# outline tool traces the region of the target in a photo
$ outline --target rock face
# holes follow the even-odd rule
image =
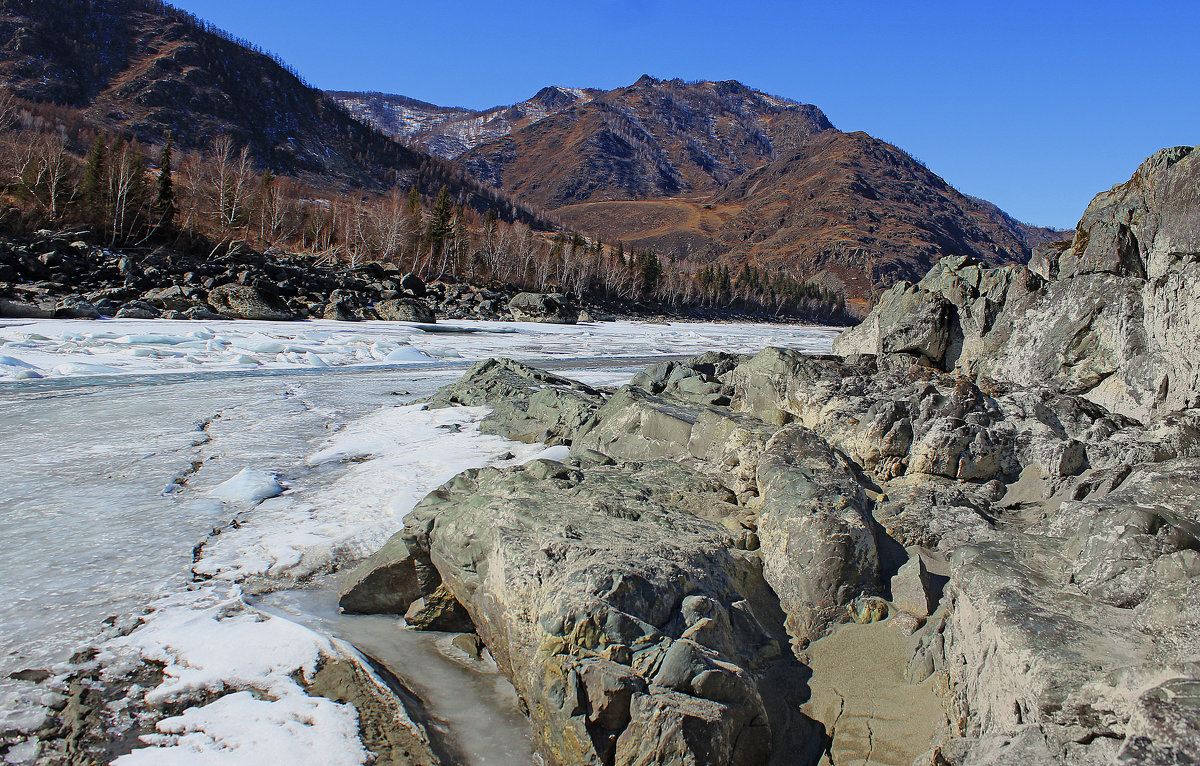
[[[513,437],[571,446],[568,460],[465,472],[422,501],[398,536],[347,578],[343,608],[410,614],[415,627],[466,617],[522,698],[544,758],[551,764],[810,763],[862,753],[869,763],[891,763],[871,720],[906,720],[904,684],[920,685],[922,722],[950,721],[950,735],[904,729],[904,753],[929,748],[918,763],[962,765],[1136,763],[1157,766],[1200,762],[1200,416],[1188,350],[1200,344],[1185,298],[1199,289],[1191,150],[1170,150],[1149,160],[1130,183],[1096,198],[1072,243],[1045,249],[1038,267],[985,268],[967,259],[944,259],[920,284],[891,290],[864,324],[838,338],[839,358],[769,348],[753,357],[717,354],[653,365],[617,391],[600,391],[506,360],[483,361],[432,399],[432,406],[485,405],[494,409],[487,430]],[[858,684],[894,683],[878,695],[840,693],[834,677],[806,680],[804,664],[832,676],[838,657],[871,655],[870,637],[885,635],[890,666]],[[824,728],[798,713],[811,691]]]
[[[514,321],[523,321],[564,324],[576,324],[578,320],[578,310],[565,295],[558,293],[547,294],[531,293],[519,293],[508,302],[508,309],[512,313]]]
[[[670,462],[644,463],[634,477],[617,465],[583,471],[541,460],[518,469],[469,472],[431,495],[411,515],[404,534],[418,557],[432,562],[447,587],[465,607],[485,644],[518,691],[539,739],[539,749],[554,763],[658,763],[666,755],[685,763],[763,764],[770,751],[771,734],[764,704],[749,673],[779,655],[779,645],[762,625],[773,622],[773,602],[755,560],[737,549],[734,537],[720,525],[699,517],[697,509],[720,513],[722,498],[704,477]]]
[[[1129,181],[1095,196],[1070,242],[1041,246],[1028,265],[989,269],[965,258],[942,260],[917,286],[899,285],[887,293],[869,319],[837,340],[838,353],[912,354],[935,366],[1022,387],[1045,384],[1068,393],[1080,394],[1114,412],[1142,420],[1200,404],[1200,366],[1191,343],[1200,333],[1200,260],[1200,152],[1185,146],[1160,151],[1141,165]],[[925,344],[896,345],[895,337],[926,338]],[[950,335],[945,350],[937,346],[938,335]],[[932,308],[935,304],[948,306],[940,318]]]

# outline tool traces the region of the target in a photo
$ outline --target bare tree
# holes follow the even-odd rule
[[[32,200],[51,220],[56,220],[61,216],[74,194],[74,184],[70,183],[74,162],[67,150],[66,143],[62,135],[56,132],[46,135],[30,135],[26,141],[18,143],[13,182],[17,189]]]
[[[210,211],[218,225],[222,241],[236,241],[237,230],[243,225],[246,216],[253,170],[248,147],[244,146],[239,150],[235,150],[232,138],[226,134],[215,139],[207,165],[209,169]]]

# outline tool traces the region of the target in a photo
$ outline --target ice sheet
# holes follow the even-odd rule
[[[753,353],[770,344],[817,352],[827,351],[838,328],[740,323],[693,323],[611,322],[574,325],[470,321],[448,321],[431,326],[396,322],[347,323],[323,320],[295,322],[128,320],[0,320],[0,382],[40,378],[182,372],[193,373],[259,368],[308,369],[351,366],[388,367],[426,364],[447,360],[469,361],[500,355],[523,359],[571,359],[583,356],[609,358],[624,356],[689,355],[714,350]]]

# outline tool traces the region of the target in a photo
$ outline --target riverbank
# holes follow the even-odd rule
[[[649,297],[618,298],[596,294],[553,294],[548,308],[544,297],[517,286],[483,279],[470,283],[428,274],[426,280],[391,263],[370,262],[349,264],[302,254],[263,254],[238,246],[195,253],[164,248],[98,246],[87,231],[39,232],[25,237],[0,236],[0,317],[96,319],[102,317],[187,320],[227,318],[266,320],[323,319],[351,322],[376,319],[427,322],[445,319],[516,321],[533,317],[551,321],[625,320],[724,321],[845,325],[856,321],[850,315],[816,303],[801,313],[749,310],[731,299],[685,304],[662,303]],[[513,301],[521,294],[534,296]]]

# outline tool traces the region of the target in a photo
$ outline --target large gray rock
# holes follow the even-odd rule
[[[214,287],[209,293],[207,299],[209,304],[217,313],[230,318],[267,321],[282,321],[291,320],[295,318],[279,300],[250,285],[228,284]]]
[[[514,321],[520,321],[565,324],[576,324],[578,320],[578,310],[565,295],[558,293],[543,294],[526,292],[517,294],[508,302],[508,308],[512,314]]]
[[[388,321],[401,321],[423,323],[433,323],[437,320],[434,311],[425,303],[419,300],[408,298],[389,299],[376,302],[374,309],[380,320]]]
[[[1161,151],[1142,164],[1130,180],[1096,196],[1082,218],[1071,243],[1040,247],[1030,270],[1016,265],[991,270],[964,258],[942,259],[917,286],[899,285],[886,293],[863,324],[835,340],[835,352],[884,355],[919,354],[937,366],[1018,386],[1050,385],[1063,392],[1082,395],[1116,413],[1144,420],[1168,412],[1200,406],[1200,365],[1194,353],[1200,334],[1200,179],[1200,152],[1184,146]],[[937,326],[948,327],[950,335],[943,355],[937,357]],[[940,326],[931,307],[946,301],[948,321]]]
[[[845,607],[861,596],[879,594],[879,555],[867,500],[848,462],[813,432],[800,426],[788,426],[772,437],[758,461],[757,476],[762,504],[757,521],[765,576],[777,595],[787,616],[785,624],[797,648],[802,649],[847,615]]]
[[[755,675],[769,666],[795,667],[768,626],[779,624],[781,616],[755,556],[739,549],[735,538],[719,524],[701,517],[737,512],[708,479],[668,460],[629,466],[592,466],[585,471],[546,460],[515,469],[468,471],[420,502],[405,524],[403,557],[413,550],[434,564],[444,584],[467,610],[481,638],[517,691],[531,721],[540,752],[552,764],[648,763],[759,764],[769,760],[772,730]]]

